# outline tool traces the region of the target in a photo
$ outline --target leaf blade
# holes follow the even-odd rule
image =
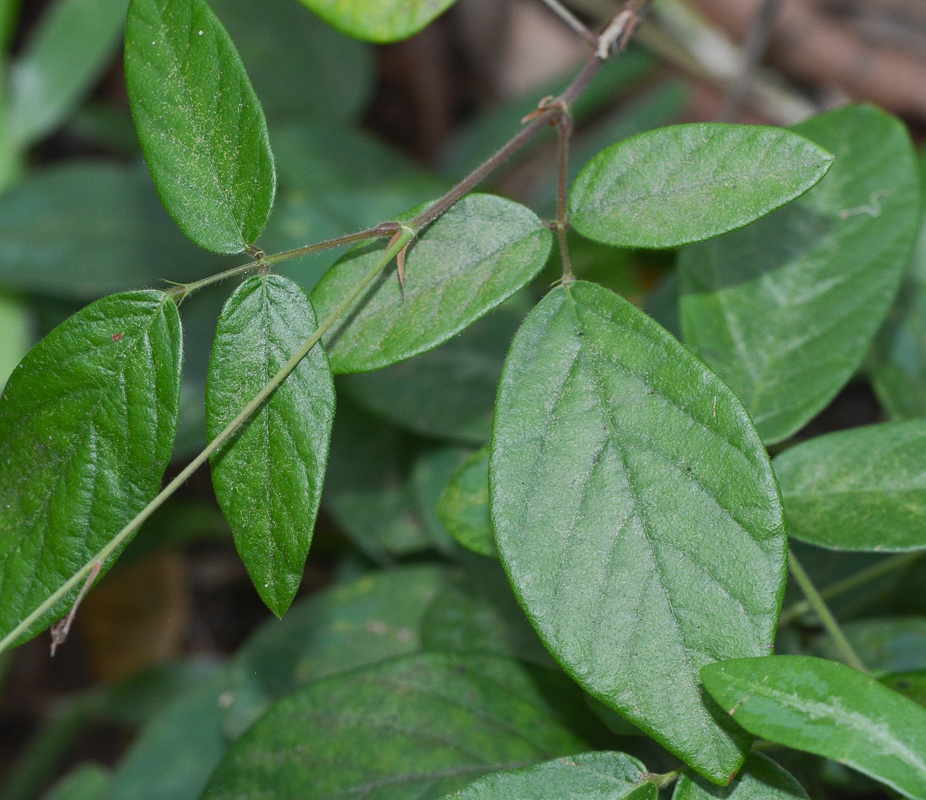
[[[204,0],[131,0],[127,20],[125,62],[129,99],[145,158],[163,204],[185,234],[203,248],[221,253],[239,253],[256,240],[270,215],[277,183],[264,114],[229,35]]]
[[[725,782],[739,766],[748,745],[734,726],[701,701],[696,662],[721,659],[725,650],[766,653],[771,646],[784,584],[785,543],[779,497],[765,453],[736,397],[650,318],[606,290],[579,282],[553,290],[532,312],[514,341],[499,389],[490,468],[491,513],[498,551],[521,603],[547,647],[586,690],[621,713],[710,779]]]
[[[210,460],[216,495],[233,530],[236,546],[262,600],[280,617],[290,605],[301,580],[319,506],[334,415],[334,386],[324,351],[317,345],[245,424]],[[210,438],[214,438],[269,381],[318,327],[308,296],[297,284],[279,276],[256,276],[242,283],[223,308],[216,335],[207,384],[207,425]]]
[[[178,418],[182,344],[176,304],[161,291],[140,291],[114,295],[97,301],[65,321],[31,350],[9,380],[0,403],[0,527],[5,535],[0,538],[0,630],[7,633],[92,557],[156,495],[172,450]],[[31,638],[55,619],[78,589],[34,624],[24,636]]]
[[[383,44],[405,39],[422,29],[453,4],[456,0],[349,0],[345,2],[333,2],[329,0],[301,0],[305,5],[335,28],[351,36]]]
[[[592,240],[620,247],[666,248],[704,239],[744,226],[804,193],[824,176],[834,158],[814,143],[778,128],[698,123],[657,129],[624,140],[599,153],[583,168],[570,191],[569,204],[573,228]]]

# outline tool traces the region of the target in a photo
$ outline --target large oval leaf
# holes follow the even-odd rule
[[[0,635],[9,632],[97,552],[156,495],[173,446],[178,417],[182,346],[179,319],[174,301],[160,291],[139,291],[110,296],[91,304],[61,324],[30,351],[9,380],[0,401],[0,569]],[[56,619],[78,589],[28,630],[33,636]]]
[[[743,768],[729,785],[723,788],[708,783],[701,777],[684,774],[680,777],[672,796],[672,800],[806,800],[808,794],[793,776],[770,759],[758,753],[753,752],[748,755]]]
[[[211,466],[216,495],[231,526],[238,551],[263,601],[280,617],[290,605],[301,580],[319,506],[335,406],[333,381],[323,348],[316,346],[240,429],[211,457]],[[315,331],[317,324],[309,299],[303,288],[280,276],[251,277],[229,298],[220,317],[210,365],[206,402],[209,437],[216,437],[255,395],[262,389]]]
[[[145,157],[163,204],[185,234],[202,247],[221,253],[239,253],[255,241],[269,218],[275,191],[275,173],[264,114],[232,41],[205,0],[132,0],[128,11],[125,58],[126,79],[132,111]]]
[[[301,796],[321,800],[350,796],[362,800],[427,800],[439,798],[487,772],[526,766],[543,760],[590,749],[572,730],[594,722],[582,707],[580,692],[565,676],[505,659],[469,657],[432,653],[395,660],[320,681],[295,692],[273,707],[233,745],[211,780],[202,798],[229,798],[273,800]]]
[[[797,749],[825,756],[852,767],[917,800],[926,799],[926,709],[884,686],[874,679],[836,662],[803,656],[775,656],[763,659],[745,659],[710,665],[701,670],[705,687],[739,724],[754,734]]]
[[[837,154],[837,163],[820,184],[794,203],[751,226],[713,241],[683,249],[680,258],[681,319],[685,339],[702,359],[724,379],[744,402],[766,444],[788,437],[824,408],[857,370],[896,293],[920,224],[919,191],[914,151],[903,123],[870,106],[847,108],[811,119],[794,128]]]
[[[819,437],[789,449],[774,459],[774,467],[782,493],[789,535],[802,541],[834,549],[877,551],[898,551],[926,548],[926,419],[853,428]]]
[[[407,38],[418,32],[453,4],[456,0],[300,0],[308,7],[336,29],[355,37],[381,43],[392,42]]]
[[[431,225],[409,247],[405,263],[404,295],[394,269],[384,273],[331,328],[324,338],[335,374],[373,370],[401,361],[436,347],[503,302],[533,278],[545,265],[552,243],[552,234],[532,211],[512,201],[490,195],[467,195]],[[338,262],[313,291],[312,298],[321,320],[343,301],[381,257],[386,243],[361,245]]]
[[[755,126],[698,123],[660,128],[624,140],[600,152],[581,170],[568,197],[572,226],[580,233],[593,240],[620,247],[666,248],[701,240],[742,227],[803,194],[825,175],[834,157],[809,140],[778,128]]]
[[[580,282],[551,291],[525,321],[512,346],[499,389],[490,468],[491,513],[497,548],[519,599],[548,648],[585,689],[621,713],[711,780],[726,783],[741,763],[750,742],[726,716],[703,701],[697,670],[704,664],[738,654],[760,655],[770,651],[783,590],[786,546],[778,492],[766,454],[741,405],[729,389],[648,316],[606,289]]]
[[[635,758],[620,752],[593,752],[551,761],[523,769],[492,773],[476,781],[454,795],[458,800],[515,800],[519,798],[534,800],[561,800],[565,798],[576,800],[656,800],[658,793],[657,784],[650,780],[644,765]]]

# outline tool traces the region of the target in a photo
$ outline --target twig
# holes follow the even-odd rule
[[[50,630],[52,642],[50,648],[50,656],[54,657],[57,647],[63,644],[67,638],[78,608],[83,599],[102,569],[103,562],[99,559],[94,564],[84,584],[76,598],[68,615],[54,624]]]

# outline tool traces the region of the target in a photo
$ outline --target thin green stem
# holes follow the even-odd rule
[[[558,177],[557,200],[557,213],[555,222],[561,259],[564,284],[570,284],[576,280],[569,256],[568,239],[567,235],[569,226],[567,203],[568,181],[568,157],[571,133],[573,125],[571,116],[566,109],[558,124]]]
[[[347,298],[339,304],[311,336],[263,388],[219,434],[132,520],[71,577],[13,629],[0,643],[0,652],[9,647],[50,609],[56,605],[76,586],[90,574],[97,562],[105,562],[195,471],[233,435],[236,431],[264,402],[289,375],[335,322],[414,236],[414,231],[402,225],[400,235],[387,249],[380,260],[364,277]]]
[[[819,592],[821,597],[827,600],[839,595],[857,588],[897,570],[902,569],[926,555],[926,551],[915,551],[902,554],[886,559],[882,562],[859,572],[847,578],[832,584]],[[779,619],[779,626],[790,624],[797,618],[814,609],[809,600],[803,600],[793,604],[787,609],[783,611]]]
[[[790,571],[800,587],[811,606],[818,616],[848,665],[861,672],[868,673],[866,668],[846,638],[841,628],[807,573],[793,553],[789,550],[788,562]]]
[[[663,774],[651,774],[647,777],[649,782],[655,784],[658,789],[664,788],[674,782],[683,774],[684,768],[680,768]]]

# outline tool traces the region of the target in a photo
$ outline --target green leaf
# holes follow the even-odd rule
[[[298,687],[322,678],[367,666],[387,659],[419,652],[422,648],[420,628],[431,603],[448,581],[447,571],[437,566],[413,566],[378,572],[294,603],[283,621],[272,620],[261,626],[238,651],[227,672],[224,718],[226,733],[235,739],[274,702]]]
[[[729,389],[648,316],[611,292],[578,281],[551,291],[525,321],[513,344],[499,388],[490,467],[491,513],[498,551],[521,603],[550,652],[588,692],[614,708],[710,780],[726,783],[741,763],[750,742],[728,717],[703,701],[697,669],[714,660],[770,651],[784,587],[785,539],[778,492],[766,453],[739,402]]]
[[[926,548],[926,419],[864,426],[817,437],[790,449],[775,458],[773,465],[781,489],[789,535],[802,541],[833,549],[885,552]]]
[[[921,705],[926,707],[926,669],[885,676],[879,680],[891,689],[904,695]]]
[[[204,0],[131,0],[127,19],[125,65],[130,103],[145,157],[162,202],[184,233],[203,248],[221,253],[239,253],[256,240],[270,215],[275,191],[274,164],[263,111],[230,37]]]
[[[7,634],[128,523],[157,493],[171,453],[177,427],[182,347],[179,318],[174,302],[161,291],[138,291],[107,297],[88,306],[56,328],[27,354],[8,382],[0,401],[0,531],[0,634]],[[77,594],[77,589],[35,623],[25,636],[29,639],[62,615]]]
[[[794,128],[838,155],[836,165],[821,183],[801,199],[764,220],[720,239],[684,249],[680,256],[681,319],[686,342],[741,397],[765,443],[774,443],[792,434],[823,409],[858,369],[898,289],[919,224],[919,188],[912,145],[903,123],[870,106],[853,106],[814,118]]]
[[[672,796],[672,800],[806,800],[808,794],[793,776],[770,759],[758,753],[753,752],[748,755],[743,768],[728,786],[722,787],[709,783],[699,776],[686,773],[679,778]]]
[[[128,0],[58,0],[42,18],[39,27],[30,38],[24,52],[10,65],[6,121],[17,147],[23,149],[50,133],[67,117],[90,90],[114,55],[125,18]]]
[[[506,660],[431,653],[391,661],[314,683],[292,694],[274,706],[234,744],[214,774],[202,798],[272,799],[301,796],[319,800],[348,796],[363,800],[414,800],[440,797],[493,770],[514,768],[589,749],[570,729],[583,719],[580,695],[565,676]]]
[[[852,647],[868,670],[874,674],[910,672],[918,670],[926,670],[926,617],[918,616],[903,617],[882,617],[850,621],[842,624],[842,630]],[[834,660],[841,660],[841,654],[829,636],[824,636],[815,649],[815,654]]]
[[[572,226],[581,234],[598,242],[623,247],[667,248],[702,240],[742,227],[803,194],[824,176],[834,157],[807,139],[773,127],[699,123],[665,127],[626,139],[597,154],[581,171],[571,189],[569,200]]]
[[[309,8],[333,27],[351,36],[379,43],[387,43],[407,38],[418,32],[453,4],[456,0],[300,0]]]
[[[409,360],[374,372],[344,376],[338,385],[361,407],[394,424],[425,436],[482,444],[490,438],[495,397],[508,346],[524,316],[518,309],[503,307],[475,322],[462,333],[440,347]],[[446,386],[457,387],[453,393],[446,393]]]
[[[304,124],[355,118],[364,110],[374,86],[375,75],[374,52],[370,46],[342,35],[292,0],[261,0],[257,2],[242,2],[238,0],[210,0],[210,4],[236,44],[252,83],[271,124],[283,120],[298,120]]]
[[[471,449],[457,446],[426,448],[417,458],[411,472],[411,488],[415,507],[435,548],[446,555],[461,555],[462,551],[444,525],[438,513],[438,506],[441,495],[451,477],[464,460],[473,453]]]
[[[849,766],[916,800],[926,799],[926,709],[882,685],[874,679],[836,662],[802,656],[774,656],[761,659],[742,659],[705,666],[701,674],[706,688],[737,722],[753,734],[796,749],[824,756]]]
[[[452,795],[460,800],[558,800],[569,798],[576,800],[656,800],[658,793],[657,785],[649,779],[645,766],[635,758],[620,752],[592,752],[547,762],[518,770],[491,773]]]
[[[0,292],[0,341],[4,342],[0,357],[0,390],[29,348],[32,336],[33,320],[29,305],[23,300],[7,292]]]
[[[261,598],[278,617],[283,615],[299,588],[320,502],[335,406],[333,382],[324,350],[316,345],[249,420],[212,457],[210,463],[217,498],[233,530],[236,547]],[[284,277],[253,277],[242,283],[226,304],[219,320],[210,366],[206,403],[209,438],[214,438],[279,371],[318,327],[306,291]]]
[[[394,269],[384,273],[329,330],[324,339],[335,374],[375,370],[433,349],[494,308],[535,277],[545,264],[552,245],[552,233],[532,211],[514,202],[492,195],[468,195],[426,228],[409,247],[405,263],[404,296]],[[311,294],[320,318],[324,319],[343,301],[382,255],[386,242],[360,245],[337,263]]]
[[[43,294],[91,301],[105,294],[157,283],[163,279],[192,280],[214,272],[215,259],[205,255],[178,232],[159,202],[142,165],[127,167],[99,161],[75,161],[33,171],[17,186],[0,196],[0,282],[6,287]]]
[[[221,729],[221,680],[216,676],[203,681],[193,689],[177,696],[140,734],[115,770],[111,800],[197,800],[211,773],[226,751],[228,746]]]
[[[441,496],[437,510],[442,523],[460,544],[473,551],[492,558],[497,557],[489,513],[489,492],[488,488],[489,456],[488,447],[484,447],[469,457],[456,471]]]
[[[107,800],[110,796],[111,773],[109,769],[92,762],[84,762],[56,782],[49,791],[42,795],[42,800]]]

